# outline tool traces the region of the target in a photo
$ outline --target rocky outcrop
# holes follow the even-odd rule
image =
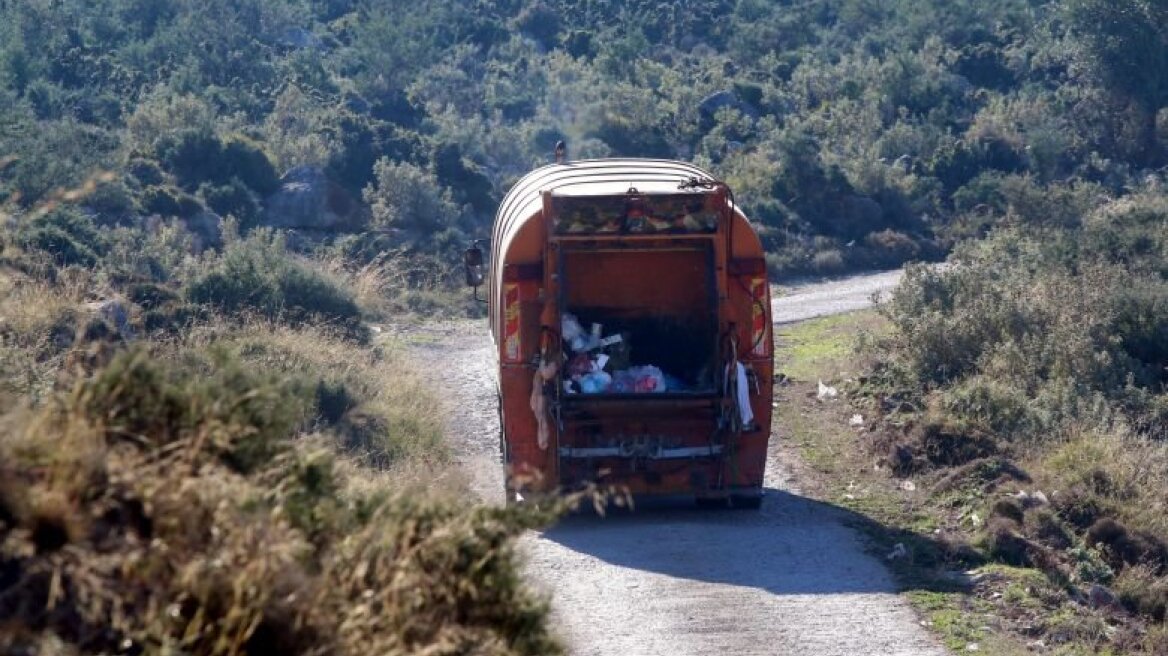
[[[303,164],[290,170],[281,178],[279,190],[265,200],[261,224],[275,228],[317,231],[343,231],[359,227],[360,217],[360,206],[341,188],[329,180],[322,168]]]

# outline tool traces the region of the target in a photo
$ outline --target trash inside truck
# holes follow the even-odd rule
[[[465,253],[468,284],[484,287],[497,363],[502,458],[506,466],[507,499],[515,502],[535,492],[570,491],[591,484],[625,490],[634,496],[691,495],[700,502],[756,509],[761,503],[772,411],[773,349],[768,279],[761,241],[725,185],[700,168],[683,162],[635,159],[609,159],[557,163],[531,172],[514,185],[499,207],[487,253],[477,245]]]

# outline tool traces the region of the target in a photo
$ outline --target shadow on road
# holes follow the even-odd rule
[[[701,510],[684,501],[640,503],[635,511],[619,511],[602,518],[591,513],[571,516],[543,534],[543,539],[577,553],[617,566],[684,579],[763,589],[777,595],[868,593],[894,593],[907,588],[953,590],[958,584],[937,577],[920,575],[934,566],[944,547],[927,537],[887,529],[856,512],[770,488],[760,511]],[[885,558],[867,551],[889,549],[896,541],[906,545],[905,554],[894,563],[902,575],[896,581],[885,566]]]

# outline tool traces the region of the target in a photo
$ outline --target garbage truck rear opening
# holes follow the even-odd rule
[[[756,508],[760,502],[772,411],[773,360],[769,292],[763,249],[756,233],[734,202],[729,188],[692,164],[663,160],[615,159],[560,163],[535,170],[520,180],[504,198],[494,224],[485,279],[490,327],[497,357],[502,449],[509,501],[533,491],[573,490],[588,484],[625,489],[635,495],[691,495],[698,499]],[[468,283],[484,282],[472,269],[484,265],[478,248],[467,251]]]

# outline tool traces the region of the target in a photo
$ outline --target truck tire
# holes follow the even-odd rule
[[[761,508],[764,496],[760,493],[757,494],[737,495],[731,495],[730,500],[730,504],[732,508],[740,510],[758,510]]]
[[[507,465],[509,461],[506,446],[506,439],[503,424],[503,409],[501,392],[496,386],[497,412],[497,416],[499,427],[499,455],[501,464]]]
[[[719,510],[727,508],[727,501],[726,497],[697,497],[695,500],[696,505],[699,509],[706,510]]]

